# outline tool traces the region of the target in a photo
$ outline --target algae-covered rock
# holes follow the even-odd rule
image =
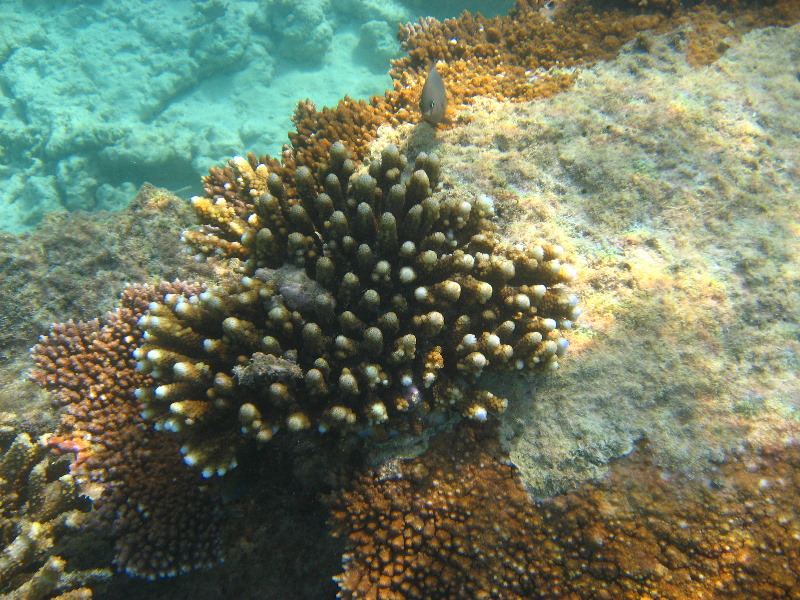
[[[798,368],[800,321],[798,219],[800,180],[797,170],[800,103],[797,78],[785,68],[800,51],[798,26],[786,29],[769,28],[748,34],[713,66],[694,68],[675,47],[675,35],[654,36],[632,43],[617,60],[583,71],[573,88],[546,103],[516,104],[481,103],[467,113],[470,124],[441,136],[442,170],[455,170],[466,189],[494,195],[500,214],[509,217],[505,233],[512,240],[526,242],[532,229],[578,258],[578,293],[584,311],[569,339],[574,356],[556,375],[506,383],[511,406],[503,427],[511,453],[535,495],[547,495],[604,472],[610,459],[629,452],[636,440],[648,438],[659,460],[690,470],[745,441],[758,444],[778,435],[798,419]]]

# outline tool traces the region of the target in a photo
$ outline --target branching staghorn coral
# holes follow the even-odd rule
[[[140,369],[158,383],[140,388],[137,395],[145,405],[144,417],[161,429],[180,432],[186,463],[199,465],[207,477],[236,465],[236,450],[248,436],[264,443],[279,431],[387,437],[406,432],[417,433],[456,414],[482,422],[505,409],[506,402],[479,385],[484,373],[556,368],[568,344],[560,332],[578,315],[577,299],[562,288],[575,274],[562,260],[562,248],[546,245],[528,248],[501,242],[495,233],[493,202],[487,197],[466,200],[439,189],[440,165],[437,156],[420,154],[410,170],[407,159],[392,145],[366,168],[354,162],[343,144],[335,143],[318,181],[306,167],[296,168],[293,195],[270,167],[240,158],[232,160],[238,198],[193,198],[194,204],[208,225],[187,238],[193,246],[208,253],[238,247],[240,280],[197,294],[168,294],[139,321],[146,343],[136,351]]]

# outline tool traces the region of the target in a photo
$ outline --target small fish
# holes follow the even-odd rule
[[[445,116],[447,105],[447,99],[444,83],[437,69],[437,63],[433,62],[428,74],[420,96],[420,109],[424,120],[434,127],[443,122],[447,122]]]

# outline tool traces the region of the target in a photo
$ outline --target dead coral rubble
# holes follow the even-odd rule
[[[193,223],[192,208],[174,195],[145,184],[128,207],[116,213],[100,212],[47,213],[36,230],[19,236],[0,232],[0,289],[15,292],[0,294],[0,363],[28,354],[27,350],[36,342],[37,335],[55,321],[63,320],[66,314],[75,319],[90,319],[112,308],[126,281],[139,281],[152,277],[171,279],[182,273],[187,277],[208,277],[212,271],[208,265],[190,261],[175,240],[175,232]]]
[[[554,369],[567,344],[561,333],[578,315],[577,300],[562,287],[575,276],[558,246],[525,247],[503,243],[495,234],[493,201],[487,197],[464,199],[437,189],[440,165],[437,156],[418,155],[413,169],[393,145],[367,168],[356,164],[342,143],[335,143],[320,178],[324,191],[319,191],[309,168],[296,168],[293,196],[271,168],[240,158],[232,160],[239,196],[233,203],[223,198],[193,198],[193,203],[208,226],[187,239],[199,250],[225,255],[230,247],[238,247],[240,281],[198,294],[169,294],[138,322],[145,331],[145,344],[136,352],[141,372],[150,374],[157,384],[139,388],[146,418],[165,430],[181,432],[187,463],[202,466],[205,475],[224,472],[236,463],[236,449],[247,436],[266,443],[277,431],[311,431],[384,436],[416,431],[454,414],[482,421],[506,408],[506,401],[479,387],[484,372]],[[250,204],[251,215],[235,207]]]
[[[55,403],[65,408],[60,428],[48,443],[61,452],[74,455],[71,470],[83,493],[93,500],[95,517],[114,535],[117,567],[131,574],[147,577],[167,576],[218,562],[221,552],[218,541],[221,514],[217,499],[195,472],[187,469],[180,459],[178,439],[155,432],[143,421],[135,390],[149,383],[149,378],[136,370],[132,351],[141,344],[141,334],[136,324],[151,302],[167,293],[197,293],[203,288],[175,283],[154,287],[141,285],[129,286],[123,293],[120,308],[108,314],[103,321],[57,323],[32,351],[37,368],[31,375],[42,387],[55,392]]]

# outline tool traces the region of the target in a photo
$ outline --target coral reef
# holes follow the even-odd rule
[[[0,168],[4,193],[0,203],[3,226],[15,232],[32,227],[46,211],[58,209],[113,209],[123,205],[136,187],[146,181],[175,188],[195,186],[197,173],[241,148],[277,150],[289,125],[289,113],[296,100],[311,93],[317,106],[333,106],[345,92],[363,98],[386,89],[386,75],[376,75],[376,61],[393,54],[384,26],[424,15],[441,14],[446,3],[412,3],[414,14],[396,3],[371,0],[312,1],[299,6],[286,1],[237,3],[181,1],[168,15],[142,3],[103,1],[84,6],[59,6],[56,12],[28,6],[25,0],[10,0],[3,5],[0,40],[0,81],[7,93],[0,105],[0,144],[4,160]],[[568,66],[575,56],[591,61],[614,53],[636,29],[649,21],[684,29],[687,52],[703,65],[723,53],[731,38],[754,26],[796,22],[797,0],[760,3],[721,1],[714,4],[653,0],[646,2],[520,2],[513,15],[536,35],[524,36],[507,15],[491,20],[475,14],[441,22],[426,21],[425,28],[442,37],[432,45],[413,25],[405,27],[403,37],[412,55],[437,50],[446,43],[445,54],[469,54],[453,61],[444,77],[461,104],[477,93],[546,96],[568,85],[574,74]],[[399,89],[386,95],[384,102],[398,111],[413,108],[425,65],[405,58],[393,73]],[[512,1],[459,3],[459,8],[509,10]],[[305,69],[285,68],[287,58],[303,59]],[[362,26],[361,36],[341,26],[347,22]],[[42,21],[58,23],[44,35]],[[530,56],[533,66],[527,74],[522,66]],[[219,94],[219,89],[233,89],[235,93]],[[476,44],[472,51],[463,40]]]
[[[326,523],[328,511],[319,498],[320,490],[330,490],[331,473],[345,471],[346,462],[340,454],[321,452],[318,444],[298,444],[297,438],[273,439],[267,457],[255,449],[241,457],[241,465],[221,480],[226,501],[225,536],[220,541],[225,547],[225,561],[214,568],[199,570],[178,577],[149,580],[116,576],[102,596],[104,600],[128,600],[132,598],[146,598],[150,600],[218,600],[222,598],[273,600],[331,600],[336,597],[336,584],[332,578],[340,570],[343,542],[330,536]],[[321,458],[324,463],[314,465]]]
[[[479,387],[482,373],[555,369],[568,344],[561,333],[578,316],[577,299],[562,287],[575,276],[572,268],[562,261],[562,248],[552,245],[526,247],[502,243],[495,233],[493,200],[485,195],[470,199],[439,190],[439,158],[420,153],[410,174],[406,157],[391,145],[367,167],[359,169],[342,143],[335,143],[321,179],[325,191],[316,192],[316,181],[307,167],[295,171],[297,195],[289,195],[279,175],[240,157],[233,161],[239,192],[238,205],[222,197],[192,199],[208,226],[188,241],[208,252],[238,249],[241,280],[198,295],[170,294],[138,322],[145,331],[145,345],[136,351],[141,372],[151,374],[158,385],[140,387],[139,396],[146,406],[145,417],[162,429],[182,432],[187,463],[202,466],[205,475],[224,472],[233,464],[241,433],[266,443],[278,430],[389,434],[417,430],[452,413],[482,421],[506,408],[506,401]]]
[[[157,185],[194,185],[198,172],[225,153],[218,149],[230,139],[229,124],[215,125],[206,111],[198,119],[187,106],[199,106],[203,83],[215,76],[225,76],[232,70],[242,71],[249,59],[257,65],[259,79],[269,81],[273,64],[265,47],[270,43],[248,26],[248,11],[218,2],[179,3],[167,14],[154,5],[131,2],[95,2],[89,5],[40,7],[21,0],[2,4],[2,42],[10,47],[0,66],[0,81],[6,93],[0,106],[3,194],[1,201],[3,229],[19,232],[35,225],[46,211],[58,210],[113,210],[125,205],[138,187],[147,180]],[[195,135],[202,122],[213,139]],[[42,34],[44,20],[54,25]],[[225,18],[217,18],[221,8]]]
[[[368,102],[363,100],[357,101],[346,96],[335,107],[318,110],[314,104],[307,100],[299,103],[293,117],[295,131],[289,133],[292,149],[292,155],[297,164],[310,168],[315,175],[325,165],[330,148],[336,141],[340,141],[353,151],[357,159],[362,160],[366,155],[370,142],[374,140],[381,125],[386,124],[396,125],[405,122],[409,122],[414,116],[410,109],[392,105],[393,98],[374,95]]]
[[[291,147],[284,150],[284,161],[308,167],[315,173],[324,166],[324,158],[335,140],[344,141],[360,160],[364,158],[370,142],[377,138],[379,126],[421,121],[417,105],[430,64],[437,60],[451,101],[447,118],[452,120],[479,97],[520,102],[549,97],[570,87],[585,67],[615,57],[625,43],[648,31],[679,30],[675,45],[684,49],[692,65],[705,65],[717,60],[729,45],[726,39],[741,35],[754,27],[771,24],[787,26],[800,19],[800,2],[788,0],[764,6],[723,2],[721,7],[678,5],[611,9],[579,2],[554,4],[535,1],[521,2],[509,14],[490,18],[465,12],[459,17],[441,21],[431,18],[400,26],[399,37],[408,56],[392,61],[393,90],[358,101],[346,97],[333,106],[319,109],[309,100],[298,103],[293,119],[296,131],[289,133]]]
[[[544,577],[538,586],[542,597],[572,594],[580,598],[591,597],[632,599],[650,595],[668,599],[723,597],[737,599],[790,597],[800,592],[800,555],[796,541],[800,531],[800,520],[796,500],[799,489],[800,445],[789,435],[787,444],[779,443],[764,449],[745,447],[710,466],[704,476],[694,478],[659,466],[647,448],[637,448],[633,455],[614,466],[606,479],[539,504],[540,523],[531,537],[532,547],[540,550],[536,560]]]
[[[576,67],[613,57],[625,43],[640,32],[660,25],[665,18],[659,14],[646,15],[636,11],[602,10],[584,3],[569,3],[553,16],[543,13],[539,2],[519,2],[518,7],[505,16],[491,18],[465,13],[458,17],[440,22],[435,19],[423,19],[418,24],[400,25],[399,38],[408,56],[394,61],[391,72],[395,90],[402,99],[402,103],[412,104],[418,97],[430,62],[441,61],[441,72],[455,105],[469,104],[475,96],[522,101],[549,96],[567,87],[574,80]]]
[[[80,502],[73,477],[65,472],[65,461],[51,458],[43,445],[31,440],[27,433],[18,432],[9,444],[1,444],[0,465],[0,597],[4,600],[30,600],[52,598],[59,600],[84,599],[93,597],[90,586],[101,585],[112,577],[108,568],[77,570],[61,556],[65,551],[74,554],[88,516],[84,502]],[[8,427],[13,431],[16,419],[7,414]]]
[[[784,68],[798,52],[798,27],[751,32],[713,66],[697,71],[676,44],[676,35],[645,36],[613,62],[585,70],[571,90],[544,104],[483,101],[466,115],[467,125],[438,134],[443,167],[466,190],[492,194],[510,222],[503,234],[516,241],[527,242],[529,230],[567,248],[582,276],[573,286],[586,311],[569,339],[577,360],[566,361],[557,377],[538,378],[495,389],[497,394],[530,401],[512,403],[502,418],[501,436],[526,485],[540,497],[574,489],[520,510],[512,499],[509,513],[524,513],[525,557],[507,561],[526,565],[533,582],[529,598],[785,598],[798,593],[798,450],[798,333],[800,329],[798,218],[797,121],[797,81]],[[453,498],[441,511],[445,518],[472,524],[488,509],[457,502],[475,488],[475,468],[466,468],[458,451],[454,471],[436,481],[449,481],[452,497],[417,476],[433,464],[448,465],[449,457],[442,449],[391,469],[363,474],[334,504],[335,525],[351,547],[340,580],[343,598],[407,597],[397,572],[428,584],[419,597],[459,597],[459,591],[441,592],[440,569],[428,571],[430,544],[424,544],[422,564],[409,557],[418,532],[410,524],[418,514],[428,519],[439,498]],[[508,457],[499,451],[485,464],[489,482],[493,479]],[[466,554],[444,548],[440,564],[457,564]],[[494,498],[490,509],[502,529],[507,510]],[[376,543],[376,532],[390,540],[403,536],[403,548]],[[377,144],[401,140],[407,129],[380,137]],[[481,555],[480,570],[494,557],[492,547]],[[487,597],[514,597],[516,591],[498,590]],[[643,437],[651,441],[619,461]],[[509,541],[522,537],[515,524],[507,532]],[[608,479],[586,483],[610,470]]]
[[[796,78],[784,69],[797,52],[797,28],[747,38],[775,44],[739,64],[735,47],[715,67],[696,72],[680,47],[686,37],[639,35],[617,63],[583,70],[570,93],[548,103],[479,103],[458,130],[438,133],[440,158],[421,154],[413,168],[386,138],[370,166],[359,166],[335,140],[335,123],[314,150],[313,117],[307,125],[308,153],[287,149],[282,161],[238,157],[206,178],[207,197],[193,200],[205,227],[183,236],[200,253],[218,258],[227,282],[207,290],[182,284],[128,288],[120,308],[100,322],[58,324],[35,350],[38,382],[55,392],[66,414],[50,445],[73,457],[70,474],[116,545],[116,564],[131,573],[156,578],[215,561],[227,540],[218,521],[218,485],[236,500],[244,487],[263,484],[264,515],[253,495],[237,506],[236,566],[197,578],[212,583],[202,593],[258,588],[258,559],[301,578],[313,571],[313,538],[303,539],[303,508],[313,515],[308,527],[320,526],[313,493],[343,477],[308,458],[313,452],[349,467],[345,451],[362,440],[418,442],[439,431],[426,455],[363,472],[331,498],[334,527],[350,548],[339,582],[342,598],[484,597],[493,598],[791,597],[798,593],[797,437],[798,305],[797,144]],[[566,362],[567,376],[527,379],[502,375],[556,367],[566,344],[560,335],[576,316],[574,297],[563,289],[573,270],[560,262],[561,252],[576,256],[586,275],[569,287],[592,309],[570,337],[583,360]],[[311,492],[254,466],[299,453],[307,455],[275,470],[304,481],[327,478]],[[6,453],[11,465],[33,445],[0,421],[0,439],[23,450]],[[242,468],[222,480],[204,480],[180,462],[180,451],[208,476],[240,460]],[[50,556],[25,572],[43,581],[63,567]],[[424,142],[403,126],[385,135],[417,151]],[[577,485],[574,491],[533,503],[516,470],[539,496]],[[492,415],[501,413],[510,400],[500,432],[511,453],[500,449]],[[8,535],[8,546],[22,547],[29,532],[21,526]],[[652,440],[627,459],[614,462],[644,436]],[[234,587],[219,582],[239,568],[246,572]],[[247,442],[269,440],[269,461]],[[503,234],[496,233],[491,210],[503,211]],[[309,576],[304,596],[326,590]],[[609,478],[579,485],[610,467]],[[11,478],[14,491],[24,488],[25,475]],[[169,590],[170,581],[139,589]],[[458,416],[471,418],[446,433]],[[323,551],[326,569],[335,545]],[[550,242],[538,247],[532,232]]]
[[[141,334],[136,324],[150,302],[168,293],[197,293],[203,288],[174,283],[154,287],[137,285],[125,288],[119,309],[107,314],[104,321],[56,324],[31,351],[37,368],[31,375],[41,386],[54,392],[55,403],[66,408],[60,427],[47,443],[61,452],[74,455],[70,471],[78,482],[81,492],[93,500],[94,517],[110,531],[115,541],[115,565],[125,572],[146,577],[167,576],[215,563],[219,560],[221,551],[219,538],[221,510],[217,496],[197,475],[181,463],[177,438],[160,434],[145,425],[140,415],[142,407],[135,397],[135,389],[149,384],[149,378],[136,370],[132,351],[141,344]]]
[[[144,186],[128,208],[118,213],[60,213],[48,215],[36,231],[18,236],[0,234],[0,288],[14,292],[0,295],[0,408],[17,411],[18,416],[7,425],[0,418],[0,446],[4,447],[17,435],[24,432],[33,439],[58,427],[58,416],[50,407],[49,397],[22,375],[30,368],[29,350],[36,340],[37,333],[47,329],[53,321],[68,318],[87,319],[112,307],[126,280],[146,280],[154,276],[160,278],[174,277],[179,273],[210,279],[213,275],[213,265],[190,260],[180,247],[177,231],[191,223],[191,208],[177,197],[151,186]],[[55,520],[41,531],[41,543],[61,539],[65,530],[72,536],[89,529],[89,518],[69,519],[70,527]],[[83,380],[83,367],[79,362],[73,381]],[[106,567],[107,563],[97,559],[90,568]],[[12,581],[21,581],[28,570],[28,566]],[[66,571],[73,571],[69,558],[61,552],[60,557],[68,559]],[[58,565],[56,560],[42,575],[49,573]],[[177,468],[186,471],[178,459]],[[87,421],[95,417],[87,413]],[[17,481],[14,490],[23,484]],[[67,464],[63,458],[58,464]],[[105,549],[106,560],[110,550]],[[110,463],[106,468],[115,469]]]
[[[371,20],[363,24],[360,28],[360,40],[355,52],[376,72],[384,73],[387,65],[402,53],[398,42],[395,38],[394,31],[388,22],[377,20]]]
[[[349,550],[343,561],[344,571],[337,579],[344,599],[476,598],[615,598],[635,600],[648,596],[676,600],[723,596],[737,599],[790,597],[800,591],[800,555],[796,542],[800,529],[800,517],[795,500],[800,487],[800,446],[795,438],[764,450],[745,448],[715,465],[699,480],[663,468],[654,462],[646,444],[612,467],[609,477],[548,500],[532,503],[495,439],[484,430],[473,429],[440,439],[427,454],[410,461],[395,461],[355,477],[351,488],[330,497],[334,533],[346,538]]]
[[[269,25],[267,31],[272,39],[277,54],[285,59],[297,60],[307,64],[312,64],[323,60],[333,40],[333,24],[329,19],[331,9],[329,0],[310,0],[299,4],[293,0],[272,0],[267,4],[266,21]]]
[[[667,30],[681,28],[687,37],[685,50],[693,65],[709,64],[720,57],[729,45],[724,39],[742,34],[756,26],[793,24],[800,18],[800,4],[792,0],[763,6],[740,3],[721,2],[720,7],[674,3],[669,11],[658,5],[625,10],[580,2],[545,3],[538,0],[520,0],[508,15],[491,18],[465,13],[460,17],[446,20],[424,19],[415,24],[401,25],[399,36],[408,56],[394,61],[391,72],[401,104],[409,105],[417,98],[429,64],[434,61],[443,61],[442,72],[455,105],[469,104],[477,97],[489,97],[504,100],[523,101],[550,96],[570,85],[576,78],[578,68],[615,57],[625,43],[647,30]]]

